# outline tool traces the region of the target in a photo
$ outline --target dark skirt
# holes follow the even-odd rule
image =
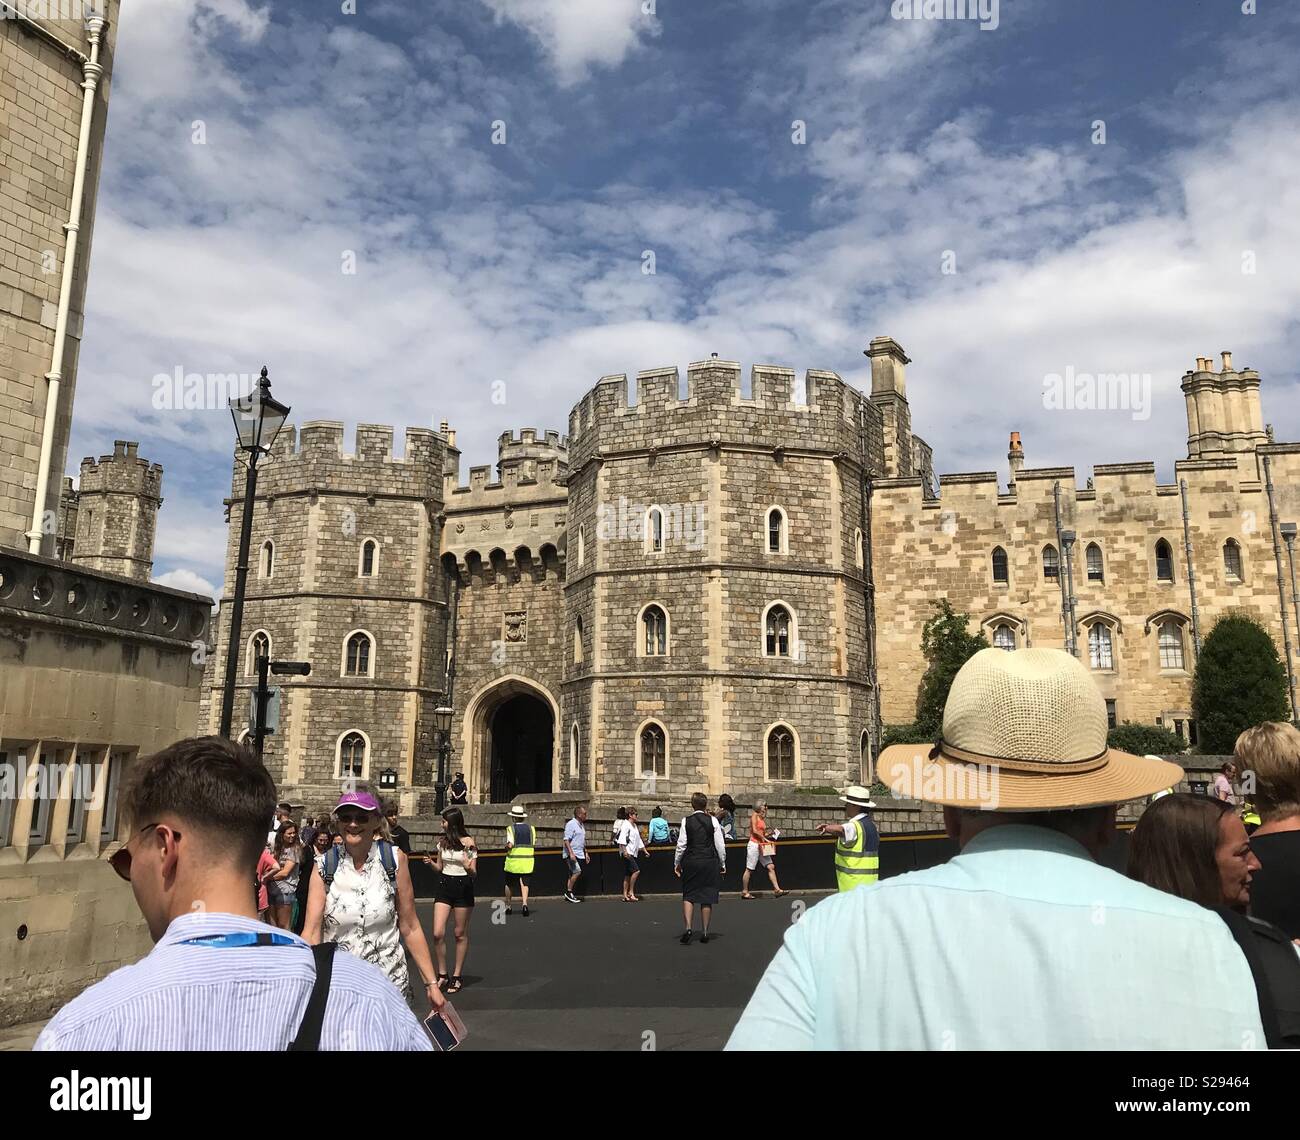
[[[681,865],[683,899],[696,905],[711,906],[718,904],[721,881],[721,869],[716,858],[710,856],[701,858],[688,856],[683,858]]]

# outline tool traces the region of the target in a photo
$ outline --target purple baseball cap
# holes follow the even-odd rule
[[[359,791],[344,793],[335,808],[335,812],[346,806],[354,806],[368,812],[379,813],[381,809],[377,800],[369,792]]]

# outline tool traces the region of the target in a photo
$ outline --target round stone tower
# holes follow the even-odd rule
[[[571,411],[565,612],[569,639],[563,700],[564,786],[646,794],[844,785],[864,777],[866,738],[875,720],[863,534],[868,532],[862,472],[883,470],[883,419],[870,400],[833,373],[810,371],[801,385],[789,368],[755,365],[750,396],[742,395],[740,365],[715,358],[689,366],[684,397],[675,367],[639,373],[632,405],[624,375],[606,377]]]
[[[76,526],[70,561],[76,564],[147,582],[151,574],[157,512],[161,502],[162,467],[138,456],[138,442],[117,440],[114,444],[114,452],[97,460],[89,457],[82,460],[76,503]]]

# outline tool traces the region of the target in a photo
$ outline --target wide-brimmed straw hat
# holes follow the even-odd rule
[[[883,748],[878,761],[879,776],[897,796],[943,805],[1008,812],[1074,809],[1114,804],[1146,796],[1176,784],[1184,777],[1180,765],[1107,747],[1108,723],[1104,699],[1081,661],[1059,649],[987,649],[971,656],[954,678],[945,707],[941,738],[934,745],[902,744]]]
[[[876,808],[877,806],[871,799],[869,789],[855,784],[844,788],[844,794],[839,797],[840,801],[850,805],[867,808]]]
[[[527,812],[526,809],[519,805],[515,805],[510,808],[509,813],[512,817],[519,818],[523,818],[527,816]]]

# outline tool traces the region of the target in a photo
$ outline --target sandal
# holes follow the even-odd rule
[[[461,976],[454,975],[449,978],[449,983],[445,991],[447,995],[455,994],[461,990],[463,983]]]
[[[437,974],[435,983],[439,989],[445,993],[446,991],[449,978],[449,974]]]
[[[757,896],[751,893],[742,893],[742,899],[751,900],[756,898]]]
[[[790,893],[788,890],[775,890],[773,896],[775,898],[779,898]]]

